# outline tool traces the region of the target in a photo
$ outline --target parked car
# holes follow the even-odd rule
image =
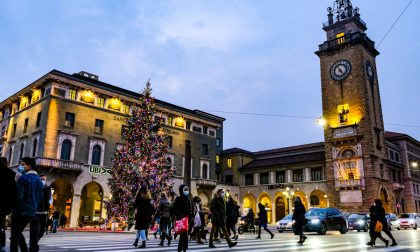
[[[285,231],[292,231],[293,229],[292,225],[293,223],[292,218],[292,214],[290,214],[284,217],[284,218],[277,222],[277,230],[281,233]]]
[[[359,233],[362,229],[365,233],[366,232],[369,230],[369,221],[370,219],[368,214],[350,214],[347,219],[348,226],[348,230],[357,230]]]
[[[388,223],[388,225],[390,229],[391,230],[395,228],[399,230],[400,230],[400,223],[397,215],[392,213],[388,214],[386,214],[386,218]]]
[[[338,209],[334,208],[312,208],[305,214],[306,220],[307,218],[307,223],[304,228],[304,232],[317,232],[318,234],[325,235],[327,231],[332,230],[338,230],[341,234],[345,234],[347,231],[347,222],[344,216]]]
[[[407,229],[408,228],[413,228],[415,231],[420,225],[420,215],[416,213],[404,213],[400,215],[399,218],[400,227],[403,228]]]

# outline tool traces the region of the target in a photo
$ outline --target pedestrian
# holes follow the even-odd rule
[[[47,185],[46,181],[47,181],[46,175],[41,174],[39,177],[43,185],[43,197],[41,202],[38,206],[37,211],[35,214],[35,216],[31,219],[30,224],[30,232],[31,236],[30,239],[31,241],[35,239],[39,241],[43,236],[46,229],[47,220],[48,216],[48,212],[51,202],[52,204],[51,187]],[[30,242],[30,245],[34,243]]]
[[[179,187],[179,191],[180,195],[176,197],[175,201],[173,205],[173,211],[176,221],[180,221],[184,219],[184,218],[188,218],[189,219],[192,215],[192,203],[190,199],[190,194],[189,187],[184,184]],[[185,230],[187,231],[181,233],[180,236],[178,244],[178,252],[185,252],[188,248],[188,230]]]
[[[236,229],[235,227],[237,223],[239,215],[239,206],[238,206],[236,201],[233,199],[231,195],[229,195],[227,199],[226,206],[227,218],[226,223],[229,236],[231,235],[231,230],[233,233],[233,237],[231,238],[237,240],[238,238],[237,234],[236,233]]]
[[[205,243],[201,240],[202,238],[203,232],[205,225],[204,213],[203,212],[201,200],[197,195],[193,199],[193,203],[194,215],[193,222],[194,228],[192,233],[194,237],[198,244],[203,244]]]
[[[259,226],[257,239],[261,239],[261,228],[262,228],[271,235],[271,239],[275,238],[274,237],[274,235],[267,227],[268,223],[268,219],[267,212],[264,205],[260,203],[258,204],[259,210],[259,214],[258,212],[259,220]]]
[[[11,236],[10,251],[13,252],[17,252],[19,246],[22,251],[28,251],[27,245],[24,237],[22,233],[24,229],[35,215],[39,205],[42,201],[43,197],[43,185],[35,170],[36,163],[34,158],[24,157],[22,160],[18,169],[22,175],[18,178],[16,185],[17,191],[17,196],[18,200],[16,206],[12,212]],[[31,251],[39,251],[38,240],[36,239],[31,239],[31,244],[30,245]],[[38,235],[32,233],[36,231],[31,229],[30,237],[35,237]]]
[[[53,218],[51,214],[50,214],[47,220],[47,222],[45,232],[47,234],[50,232],[52,232],[52,228]]]
[[[60,226],[61,228],[65,228],[67,220],[67,218],[64,213],[63,213],[60,218]]]
[[[138,248],[146,248],[146,232],[150,227],[152,215],[153,208],[149,191],[148,191],[146,186],[142,186],[138,191],[136,195],[134,204],[136,208],[136,212],[135,217],[136,221],[135,228],[137,231],[136,238],[133,246],[137,247],[140,238],[143,244]]]
[[[17,199],[17,194],[15,178],[15,172],[8,168],[8,163],[6,158],[0,156],[0,192],[2,192],[0,198],[0,251],[3,252],[7,250],[5,249],[6,243],[6,236],[5,232],[6,228],[6,216],[10,214],[13,208],[15,207]]]
[[[212,217],[211,221],[212,223],[212,227],[210,235],[210,240],[209,247],[211,248],[215,248],[214,244],[213,243],[213,237],[217,229],[220,228],[223,233],[224,237],[228,243],[229,248],[233,247],[237,245],[237,242],[232,242],[227,231],[226,226],[225,219],[226,221],[226,205],[224,199],[224,191],[223,189],[219,189],[215,195],[215,196],[211,201],[210,206],[210,210],[212,213]]]
[[[382,203],[379,199],[375,199],[374,202],[373,206],[370,207],[370,231],[369,233],[371,240],[366,244],[374,247],[376,239],[378,238],[385,243],[386,247],[388,247],[389,241],[382,237],[381,232],[382,231],[386,228],[387,228],[387,221],[385,215],[385,211],[383,207],[382,208]],[[382,225],[382,229],[381,231],[376,230],[376,226],[378,222]],[[395,245],[396,247],[396,243],[394,238],[393,240],[393,244],[395,241]]]
[[[58,226],[60,217],[60,212],[57,210],[56,209],[53,213],[53,217],[51,218],[53,218],[52,227],[52,233],[56,233],[57,231]]]
[[[305,215],[306,211],[304,206],[299,196],[295,197],[294,205],[294,209],[292,219],[294,222],[294,227],[296,231],[296,232],[300,237],[298,244],[302,245],[305,241],[308,238],[303,234],[303,229],[306,223],[306,220]]]
[[[159,245],[160,246],[164,246],[164,242],[166,238],[167,240],[167,245],[170,246],[172,238],[169,231],[171,220],[171,212],[170,214],[171,203],[167,198],[166,193],[162,193],[161,196],[161,200],[160,198],[159,203],[156,214],[160,216],[160,224],[161,238],[160,236],[161,241]]]

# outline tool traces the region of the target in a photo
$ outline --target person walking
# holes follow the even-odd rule
[[[38,208],[38,205],[42,202],[43,196],[43,185],[35,170],[36,163],[34,158],[24,157],[18,169],[22,174],[18,179],[16,184],[17,192],[17,198],[18,200],[16,206],[12,211],[12,215],[10,251],[13,252],[17,252],[19,246],[22,251],[28,251],[27,245],[24,237],[22,233],[24,229],[34,216]],[[31,239],[31,243],[30,245],[31,251],[39,251],[38,240],[36,239]],[[36,237],[35,230],[31,230],[30,237]]]
[[[60,226],[61,228],[65,228],[67,220],[67,218],[64,213],[63,213],[60,218]]]
[[[0,156],[0,192],[2,192],[0,198],[0,251],[5,252],[6,250],[5,245],[6,247],[6,216],[10,214],[13,208],[15,207],[17,199],[17,194],[15,178],[15,172],[8,168],[8,163],[6,158]]]
[[[153,211],[153,207],[151,202],[151,198],[146,186],[142,186],[139,190],[136,195],[135,202],[134,204],[136,208],[136,215],[135,217],[136,221],[135,228],[137,231],[136,238],[133,246],[137,247],[140,238],[143,244],[138,248],[146,248],[146,230],[148,230],[150,226],[152,213]]]
[[[201,239],[202,235],[205,225],[204,212],[203,214],[201,199],[197,196],[196,195],[193,199],[194,217],[193,219],[194,229],[192,233],[194,236],[198,244],[204,244]]]
[[[185,218],[189,219],[192,215],[192,203],[190,199],[190,194],[189,187],[184,184],[179,187],[179,191],[180,195],[176,197],[175,201],[173,205],[173,211],[176,221],[179,221]],[[178,252],[185,252],[188,248],[188,230],[186,231],[181,233],[180,236],[178,246]]]
[[[57,210],[56,209],[53,213],[52,220],[53,218],[52,227],[52,231],[51,229],[50,233],[53,232],[51,233],[56,233],[57,231],[58,226],[60,217],[60,212]]]
[[[370,207],[370,230],[369,234],[371,238],[371,240],[366,244],[374,247],[376,239],[378,238],[385,243],[386,247],[388,247],[389,241],[382,237],[381,232],[374,229],[379,221],[382,225],[382,232],[386,226],[387,228],[387,221],[385,215],[385,211],[382,206],[382,202],[378,199],[375,199],[374,202],[373,206]]]
[[[48,216],[48,212],[51,202],[52,204],[51,187],[47,185],[46,181],[47,181],[46,175],[41,174],[39,177],[43,185],[43,195],[42,202],[38,205],[37,212],[36,212],[34,217],[31,219],[30,224],[30,233],[31,235],[30,240],[31,240],[30,244],[35,244],[31,241],[34,239],[38,241],[42,238],[46,229],[47,220]],[[29,251],[32,251],[31,247]]]
[[[380,220],[383,225],[383,227],[382,231],[392,240],[392,244],[389,246],[397,246],[397,243],[395,239],[390,230],[390,228],[386,219],[386,215],[385,210],[383,207],[382,201],[380,199],[376,199],[375,202],[378,214]]]
[[[226,205],[224,199],[224,191],[223,189],[219,189],[215,195],[215,196],[211,201],[210,206],[210,210],[212,214],[212,220],[211,218],[212,226],[212,227],[210,235],[210,240],[209,247],[211,248],[215,248],[214,244],[213,243],[213,237],[217,229],[220,228],[223,233],[224,237],[228,243],[229,248],[233,247],[237,245],[237,242],[232,242],[227,231],[226,226]]]
[[[306,223],[305,215],[306,211],[304,206],[299,196],[295,197],[294,205],[294,209],[292,217],[293,222],[295,223],[293,224],[297,234],[300,236],[300,241],[299,239],[298,244],[302,245],[305,241],[308,238],[303,234],[303,229]]]
[[[171,203],[167,198],[166,193],[162,193],[159,202],[156,215],[160,216],[160,224],[161,238],[160,236],[161,241],[159,245],[160,246],[164,246],[164,242],[166,238],[168,242],[167,245],[170,246],[172,238],[169,232],[170,225],[171,221],[171,215],[170,213]]]
[[[267,212],[264,205],[260,203],[258,204],[259,210],[259,214],[258,212],[259,220],[259,226],[257,239],[261,239],[261,230],[262,228],[271,235],[271,239],[275,238],[274,237],[274,235],[267,227],[268,223],[268,219]]]

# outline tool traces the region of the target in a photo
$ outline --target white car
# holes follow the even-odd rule
[[[386,218],[388,222],[390,230],[396,229],[400,230],[401,226],[400,228],[400,223],[398,218],[396,214],[390,213],[391,214],[386,214]]]
[[[277,222],[277,229],[281,234],[284,231],[292,231],[292,225],[293,223],[292,218],[292,214],[290,214],[284,217],[284,218]]]
[[[404,213],[400,215],[399,219],[400,227],[403,228],[407,229],[408,228],[413,228],[415,231],[419,226],[420,228],[420,214],[414,213]]]

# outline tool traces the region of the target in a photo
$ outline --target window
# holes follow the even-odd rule
[[[19,161],[22,160],[24,153],[25,144],[23,143],[20,144],[19,160]]]
[[[203,134],[208,134],[208,127],[207,126],[203,126]]]
[[[276,183],[284,183],[286,182],[286,178],[285,171],[277,171],[276,174]]]
[[[13,164],[13,159],[12,161],[13,157],[14,152],[13,154],[14,151],[14,148],[11,146],[9,149],[9,153],[7,154],[9,154],[8,158],[9,164]]]
[[[400,157],[399,153],[395,152],[395,161],[399,163],[400,161]]]
[[[310,195],[310,204],[313,206],[317,206],[321,203],[319,203],[319,199],[316,195],[312,195],[311,197]]]
[[[99,107],[104,108],[105,106],[105,99],[101,97],[98,97],[97,102]]]
[[[95,145],[93,148],[92,153],[92,157],[91,164],[94,165],[100,165],[101,159],[101,147],[99,145]]]
[[[232,160],[233,159],[229,158],[227,160],[227,166],[228,168],[232,168]]]
[[[245,185],[254,185],[254,178],[253,174],[246,174],[245,177]]]
[[[37,147],[38,141],[36,137],[33,141],[32,153],[32,157],[36,157],[37,151]]]
[[[54,88],[54,92],[53,94],[61,97],[65,97],[65,95],[66,91],[63,89],[58,88]]]
[[[94,133],[101,134],[103,133],[104,121],[99,119],[96,119],[95,124]]]
[[[130,106],[125,104],[124,103],[123,109],[123,113],[128,114],[129,114],[130,110]]]
[[[66,112],[64,126],[67,127],[72,128],[74,127],[75,119],[75,115],[74,113]]]
[[[314,181],[319,181],[323,179],[322,172],[322,168],[312,168],[311,171],[311,180]]]
[[[225,178],[225,183],[230,184],[234,183],[233,182],[233,176],[231,175],[226,175]]]
[[[77,92],[75,89],[70,89],[69,94],[69,98],[73,100],[76,100]]]
[[[172,158],[171,157],[167,157],[166,160],[166,168],[168,169],[172,168]]]
[[[293,170],[293,182],[303,182],[303,170],[301,169],[297,170]]]
[[[60,159],[65,160],[70,160],[71,156],[71,154],[72,144],[70,140],[67,139],[63,141],[61,149],[61,154]]]
[[[191,122],[190,121],[186,121],[186,128],[187,130],[191,130]]]
[[[208,179],[208,166],[205,162],[202,166],[202,178],[204,179]]]
[[[216,140],[216,146],[219,147],[221,146],[221,140],[222,139],[218,138]]]
[[[174,117],[170,116],[168,118],[168,125],[171,125],[172,127],[173,123],[173,118]]]
[[[11,137],[13,138],[14,136],[15,138],[17,125],[16,122],[13,126],[12,135]]]
[[[260,184],[264,185],[265,184],[269,184],[269,173],[267,172],[265,173],[260,173]]]
[[[216,159],[216,164],[219,164],[220,162],[220,156],[218,155],[216,155],[215,161]]]
[[[202,128],[197,126],[193,126],[192,129],[193,131],[198,133],[202,133]]]
[[[168,144],[168,148],[172,148],[173,146],[173,137],[172,136],[168,136],[167,139]]]
[[[215,131],[211,130],[209,130],[209,135],[214,137],[216,135]]]
[[[41,120],[42,112],[38,112],[37,116],[36,125],[37,128],[40,127]]]
[[[336,34],[337,42],[339,44],[341,44],[345,42],[345,33],[343,32]]]
[[[208,155],[209,149],[207,144],[203,144],[202,147],[202,155]]]
[[[23,132],[23,133],[27,133],[28,124],[29,118],[26,118],[24,123]]]

